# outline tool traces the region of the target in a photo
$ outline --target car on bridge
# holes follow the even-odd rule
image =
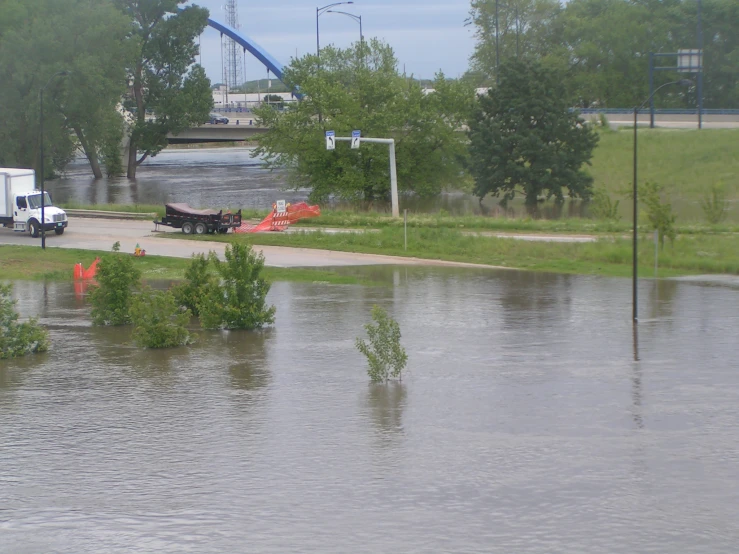
[[[230,120],[226,117],[218,113],[210,113],[209,116],[209,123],[212,124],[217,124],[221,123],[224,124],[228,124]]]

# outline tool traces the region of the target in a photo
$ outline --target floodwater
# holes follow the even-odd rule
[[[276,282],[268,297],[278,308],[275,326],[260,332],[199,332],[196,345],[164,351],[143,351],[129,344],[129,328],[92,328],[88,308],[68,283],[17,282],[14,289],[23,316],[36,315],[51,329],[52,352],[0,363],[0,552],[397,553],[490,552],[734,553],[739,543],[739,288],[672,281],[641,282],[639,335],[632,333],[629,280],[505,271],[415,267],[352,268],[388,282],[384,288]],[[363,361],[353,344],[375,303],[385,307],[399,322],[410,361],[402,383],[370,386]]]
[[[199,208],[250,208],[263,210],[270,209],[275,200],[282,199],[292,203],[307,200],[310,190],[288,190],[287,172],[283,170],[266,170],[262,159],[255,155],[252,147],[234,147],[230,148],[166,149],[139,167],[136,181],[120,177],[97,180],[93,178],[86,160],[80,158],[70,165],[62,177],[45,183],[57,202],[73,202],[83,204],[162,204],[170,202],[184,202]],[[539,205],[533,213],[528,211],[521,198],[514,199],[506,208],[499,205],[498,199],[488,196],[481,203],[471,194],[454,190],[456,183],[449,183],[449,189],[437,198],[425,199],[400,196],[400,209],[407,209],[411,212],[446,212],[453,215],[467,215],[471,214],[504,217],[532,216],[536,218],[550,219],[587,216],[587,206],[576,200],[557,204],[551,201]],[[682,221],[701,221],[705,218],[699,205],[687,199],[676,197],[672,199],[673,210]],[[621,217],[628,220],[632,215],[630,202],[622,199],[619,205]],[[389,205],[376,201],[371,208],[381,211],[389,211]],[[728,219],[732,221],[739,217],[737,210],[729,210]],[[346,206],[334,201],[332,207],[341,208]]]

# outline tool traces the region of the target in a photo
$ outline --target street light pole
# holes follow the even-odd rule
[[[360,35],[360,44],[364,43],[363,42],[362,21],[362,16],[360,15],[358,16],[347,12],[335,10],[328,10],[327,13],[331,13],[342,14],[347,16],[353,19],[359,23]]]
[[[39,91],[40,118],[39,123],[40,151],[40,180],[41,202],[41,220],[40,224],[41,230],[41,243],[42,249],[45,249],[45,200],[44,177],[44,119],[43,96],[44,91],[55,78],[59,76],[65,76],[69,74],[65,69],[52,75],[45,85]]]
[[[339,5],[350,4],[354,4],[353,0],[348,0],[350,1],[345,1],[333,3],[319,8],[318,6],[316,9],[316,35],[317,53],[317,57],[321,58],[320,57],[320,52],[319,29],[319,16],[332,7]]]
[[[683,86],[687,86],[693,84],[692,80],[685,79],[666,83],[655,89],[641,105],[634,107],[633,112],[633,192],[633,234],[632,257],[632,320],[635,325],[638,321],[637,296],[637,280],[638,276],[637,261],[637,221],[638,217],[637,204],[638,191],[637,178],[637,122],[638,112],[649,102],[659,90],[667,86],[677,84]]]

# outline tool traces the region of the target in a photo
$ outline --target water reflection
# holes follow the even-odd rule
[[[385,441],[389,441],[397,434],[403,431],[402,419],[407,396],[406,385],[401,382],[392,381],[384,384],[369,384],[367,394],[367,401],[374,424],[379,436]]]

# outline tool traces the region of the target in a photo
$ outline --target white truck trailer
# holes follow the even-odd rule
[[[35,173],[33,169],[0,168],[0,224],[6,227],[12,227],[15,232],[27,232],[33,237],[38,237],[42,227],[41,192],[35,189]],[[53,230],[58,235],[62,235],[68,223],[67,214],[60,208],[53,206],[49,193],[44,191],[44,218],[43,227],[46,232]]]

